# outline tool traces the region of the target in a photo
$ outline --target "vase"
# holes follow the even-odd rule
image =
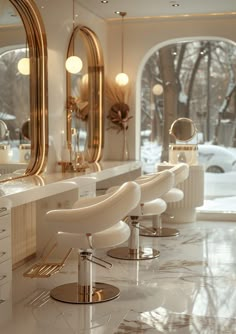
[[[124,162],[125,161],[129,160],[129,152],[128,145],[127,130],[125,127],[123,130],[123,154],[122,158]]]

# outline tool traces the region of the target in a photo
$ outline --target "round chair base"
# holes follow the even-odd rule
[[[160,254],[160,252],[158,250],[150,248],[145,247],[145,248],[140,249],[138,253],[132,254],[131,255],[130,251],[128,247],[122,247],[118,248],[115,248],[108,251],[107,254],[111,257],[119,259],[128,260],[147,260],[155,258],[159,256]]]
[[[165,228],[152,229],[154,228],[147,228],[150,230],[143,230],[140,234],[141,236],[154,237],[166,237],[177,236],[181,233],[176,229],[172,228],[168,228],[164,227]]]
[[[94,285],[93,290],[92,301],[89,301],[85,300],[85,296],[79,294],[79,287],[78,283],[70,283],[59,286],[51,290],[50,295],[53,298],[59,301],[68,303],[79,304],[88,304],[104,302],[109,301],[116,298],[120,295],[120,290],[116,287],[115,286],[104,283],[96,282]]]

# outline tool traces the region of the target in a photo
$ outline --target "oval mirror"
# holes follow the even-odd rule
[[[24,176],[41,173],[45,169],[46,162],[48,141],[47,108],[47,50],[45,30],[40,14],[34,1],[30,0],[5,0],[1,2],[0,23],[0,86],[2,87],[0,95],[0,120],[6,123],[8,131],[8,153],[5,160],[0,162],[0,174],[6,174],[1,176],[1,182],[17,177],[16,174],[9,174],[20,168],[24,169]],[[28,118],[30,127],[29,131],[31,135],[28,141],[30,153],[27,161],[21,161],[21,148],[26,138],[22,132],[23,126]],[[19,65],[22,60],[27,60],[28,68],[26,72]]]
[[[179,118],[173,122],[169,131],[170,135],[171,135],[176,139],[174,140],[183,141],[188,141],[190,140],[196,135],[197,131],[197,130],[194,123],[191,119],[187,118]]]
[[[100,160],[102,156],[104,130],[103,129],[104,85],[104,67],[102,50],[97,36],[92,30],[84,26],[76,26],[73,32],[70,41],[67,54],[67,58],[73,55],[81,58],[83,66],[80,72],[75,74],[67,72],[67,144],[70,151],[76,152],[84,155],[84,159],[88,162],[95,162]]]

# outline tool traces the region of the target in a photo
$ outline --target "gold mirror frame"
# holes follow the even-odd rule
[[[173,122],[169,131],[169,134],[173,136],[176,139],[174,140],[183,141],[188,141],[190,140],[196,135],[197,131],[197,130],[194,123],[191,119],[187,118],[178,118]]]
[[[104,115],[103,111],[104,109],[104,64],[102,50],[97,35],[92,30],[87,27],[78,25],[74,28],[69,43],[67,54],[67,58],[73,55],[74,49],[74,41],[77,35],[80,34],[85,46],[87,54],[89,89],[88,100],[89,109],[88,124],[88,136],[87,147],[85,153],[88,162],[98,162],[102,157],[104,141]],[[71,125],[72,115],[70,110],[67,107],[67,141],[68,149],[71,150],[71,134],[72,136]],[[67,101],[69,101],[71,94],[71,74],[67,71],[66,81],[67,79]]]
[[[0,183],[10,179],[36,174],[43,172],[46,166],[48,149],[48,119],[47,80],[47,45],[44,25],[37,7],[33,0],[9,0],[17,10],[22,20],[26,32],[29,49],[30,63],[30,109],[31,153],[31,158],[24,175],[16,177],[13,173],[10,178],[2,179]]]

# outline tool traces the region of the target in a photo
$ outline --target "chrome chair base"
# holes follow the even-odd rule
[[[129,248],[127,247],[121,247],[119,248],[115,248],[108,251],[107,254],[108,255],[113,258],[121,259],[126,260],[147,260],[159,257],[160,253],[158,250],[146,247],[141,249],[136,253],[131,253]]]
[[[168,228],[164,227],[160,228],[156,228],[148,227],[149,228],[145,230],[143,229],[140,233],[141,236],[152,237],[166,237],[177,236],[180,234],[179,230],[172,228]]]
[[[116,298],[120,296],[120,290],[115,286],[104,283],[96,282],[93,287],[92,301],[87,300],[88,296],[79,293],[79,287],[78,283],[70,283],[59,286],[51,290],[50,295],[53,298],[59,301],[67,303],[80,304],[88,304],[99,303],[109,301]]]

